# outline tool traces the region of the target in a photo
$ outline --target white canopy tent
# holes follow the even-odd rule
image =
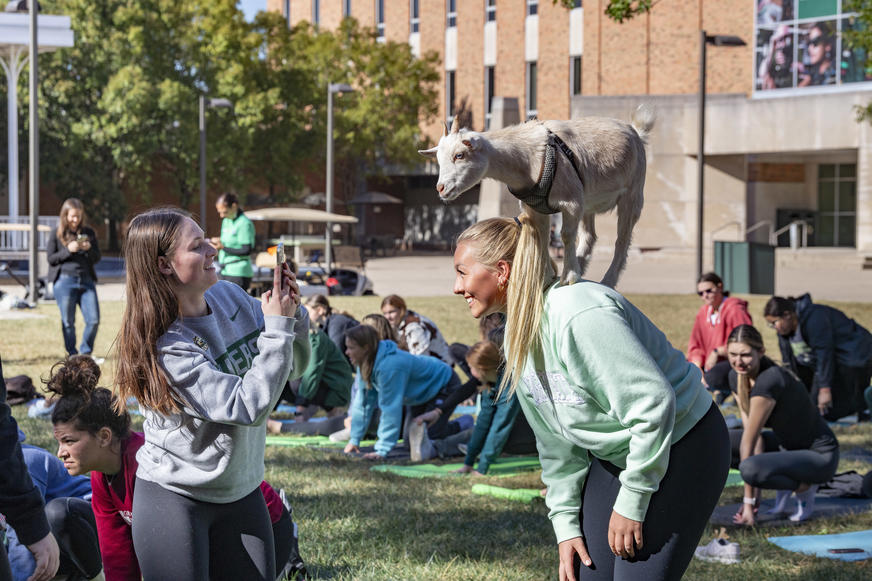
[[[352,216],[337,214],[311,208],[293,207],[274,207],[252,210],[246,210],[245,215],[250,219],[254,221],[274,221],[336,223],[357,223],[358,219]]]

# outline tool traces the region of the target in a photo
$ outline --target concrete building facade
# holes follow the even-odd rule
[[[705,267],[711,267],[714,240],[756,241],[790,245],[790,221],[801,220],[808,225],[793,242],[804,246],[789,256],[822,256],[821,260],[843,260],[860,268],[872,253],[872,128],[856,121],[854,108],[872,99],[872,78],[865,73],[866,55],[845,42],[843,33],[858,25],[837,0],[660,0],[650,12],[619,24],[604,15],[608,0],[575,1],[572,9],[541,0],[269,0],[268,7],[287,16],[291,25],[319,14],[319,26],[336,27],[337,18],[349,13],[368,26],[377,26],[386,39],[409,42],[417,52],[435,51],[442,58],[441,113],[449,120],[461,104],[471,113],[471,129],[486,130],[491,124],[494,105],[517,104],[518,111],[506,118],[523,119],[533,114],[544,120],[602,114],[627,120],[643,101],[654,106],[659,117],[649,143],[645,209],[634,235],[634,249],[691,254],[696,250],[698,197],[697,170],[701,31],[743,39],[745,46],[707,46],[704,218],[703,229]],[[599,252],[608,252],[616,231],[612,217],[598,219]],[[431,196],[435,177],[421,176],[409,198]],[[435,142],[441,130],[441,119],[421,128]],[[504,201],[481,205],[503,213],[513,205]],[[497,196],[509,196],[503,187]]]

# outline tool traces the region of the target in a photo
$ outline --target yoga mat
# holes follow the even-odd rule
[[[403,477],[418,478],[456,476],[463,476],[452,472],[462,467],[464,463],[451,463],[439,465],[433,464],[397,465],[382,465],[374,466],[370,469],[375,471],[392,473]],[[540,469],[538,457],[530,456],[528,457],[514,457],[500,458],[490,465],[488,475],[501,477],[518,475],[523,472]]]
[[[768,541],[784,549],[791,551],[819,557],[849,561],[858,561],[872,558],[872,530],[865,530],[849,533],[818,535],[805,535],[774,537],[768,537]],[[860,549],[859,552],[852,551],[848,552],[831,552],[831,550],[839,551],[841,549]]]
[[[745,483],[742,479],[740,471],[736,469],[730,469],[725,485],[725,486],[733,486],[742,485]]]
[[[336,448],[340,449],[344,448],[347,442],[336,442],[330,441],[328,436],[318,435],[320,436],[286,436],[266,435],[266,445],[293,447],[313,447]],[[361,446],[370,446],[374,444],[376,440],[366,440],[361,442]]]
[[[818,495],[815,498],[815,508],[810,520],[821,518],[864,512],[872,509],[872,499],[840,498],[831,498]],[[799,524],[790,521],[787,514],[775,515],[769,515],[764,512],[774,506],[774,498],[762,501],[759,511],[757,521],[757,527],[789,526]],[[733,524],[732,519],[739,509],[740,503],[716,507],[710,519],[712,525],[725,526],[743,526]],[[788,503],[788,512],[795,510],[796,502],[792,497]]]
[[[476,406],[469,406],[459,405],[454,408],[453,414],[462,415],[468,414],[473,416],[477,415],[478,410],[477,410]]]
[[[478,483],[473,485],[471,490],[474,494],[485,495],[489,495],[498,498],[516,501],[529,504],[534,500],[541,497],[539,489],[512,489]]]

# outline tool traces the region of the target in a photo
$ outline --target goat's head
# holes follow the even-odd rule
[[[459,195],[468,190],[481,181],[486,175],[488,167],[488,158],[485,148],[487,141],[485,137],[475,132],[459,129],[459,125],[455,116],[450,133],[446,125],[437,146],[427,150],[419,150],[420,155],[437,159],[439,166],[439,176],[437,184],[437,190],[441,199],[447,202],[456,199]]]

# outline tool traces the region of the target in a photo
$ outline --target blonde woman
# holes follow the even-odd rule
[[[69,198],[62,203],[59,224],[54,236],[49,237],[47,245],[47,260],[49,265],[48,280],[54,284],[53,288],[56,301],[60,310],[64,343],[68,355],[92,353],[100,320],[100,313],[96,287],[97,278],[94,265],[102,259],[95,231],[86,225],[84,206],[78,198]],[[85,325],[80,345],[76,347],[75,315],[77,306],[81,309]]]
[[[477,318],[499,311],[507,312],[505,347],[507,362],[502,388],[516,390],[521,407],[535,434],[547,490],[546,500],[558,544],[560,581],[577,579],[584,567],[584,578],[679,579],[686,569],[724,485],[729,465],[729,440],[723,419],[703,386],[700,368],[690,363],[640,311],[613,289],[585,280],[569,286],[559,286],[547,248],[529,214],[516,219],[494,218],[475,224],[460,235],[454,258],[456,274],[454,292],[465,297],[471,314]]]
[[[804,385],[791,371],[776,364],[766,356],[761,335],[752,325],[740,325],[730,333],[727,343],[728,358],[732,369],[729,375],[730,386],[739,404],[743,426],[739,449],[741,462],[739,468],[746,484],[742,507],[733,519],[736,524],[754,525],[756,521],[755,511],[759,503],[759,489],[777,489],[775,506],[770,512],[776,514],[790,513],[790,521],[808,520],[814,509],[814,497],[819,484],[829,481],[835,473],[839,459],[839,447],[836,437],[809,398]],[[760,433],[764,426],[771,428],[778,440],[780,450],[764,452]],[[792,513],[787,506],[792,493],[798,502]]]
[[[194,220],[177,210],[161,209],[140,214],[130,222],[125,249],[127,264],[127,299],[117,346],[118,365],[116,380],[120,403],[134,396],[144,413],[144,443],[137,453],[136,492],[132,508],[132,539],[144,579],[250,579],[272,581],[276,577],[270,519],[259,486],[263,479],[266,421],[290,376],[298,377],[307,366],[310,357],[308,316],[300,305],[299,289],[287,264],[275,268],[273,287],[256,300],[235,284],[218,280],[214,261],[217,253]]]

